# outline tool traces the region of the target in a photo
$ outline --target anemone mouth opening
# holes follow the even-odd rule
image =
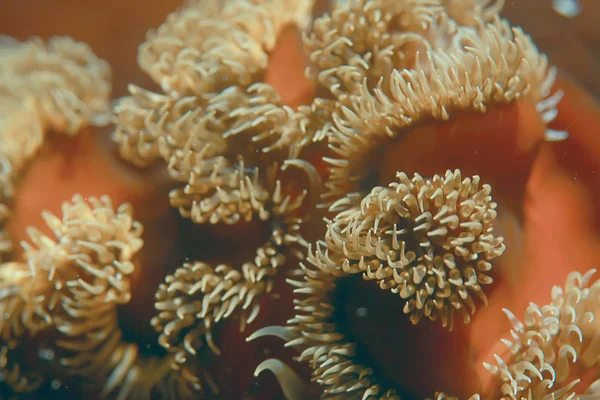
[[[326,387],[325,394],[345,390],[389,395],[402,394],[409,398],[434,397],[436,390],[467,397],[481,389],[474,363],[475,354],[470,344],[471,328],[468,324],[476,312],[475,297],[487,305],[487,293],[481,288],[492,283],[490,261],[504,253],[503,238],[495,235],[496,202],[492,201],[490,185],[481,185],[479,176],[463,179],[460,170],[426,179],[417,174],[411,179],[404,173],[398,173],[396,182],[374,188],[358,205],[341,212],[327,223],[325,238],[318,242],[307,258],[312,267],[301,265],[306,277],[303,282],[291,281],[299,294],[307,294],[295,300],[297,316],[288,322],[288,345],[302,349],[300,359],[311,364],[315,380]],[[282,335],[278,330],[265,328],[262,334]],[[454,324],[455,315],[462,316],[464,324]]]
[[[465,325],[450,332],[433,321],[424,321],[415,326],[402,311],[402,304],[394,294],[380,289],[372,282],[367,282],[358,275],[351,275],[336,280],[328,298],[333,311],[329,319],[322,322],[335,325],[332,329],[338,335],[342,335],[344,343],[352,344],[354,353],[344,365],[358,371],[369,371],[370,382],[377,385],[378,393],[384,393],[392,391],[402,399],[417,400],[434,398],[435,393],[442,391],[463,398],[467,398],[480,389],[468,343],[469,337],[469,328]]]
[[[352,275],[337,280],[331,295],[331,305],[335,308],[330,321],[336,325],[335,331],[344,335],[346,341],[354,343],[356,347],[356,353],[352,359],[353,363],[371,369],[377,381],[382,387],[387,389],[394,388],[400,398],[410,400],[418,400],[422,398],[418,395],[410,392],[404,385],[406,381],[398,380],[398,370],[402,372],[402,367],[396,369],[384,364],[378,357],[382,354],[377,354],[369,345],[369,336],[364,336],[361,329],[356,329],[357,325],[365,323],[380,323],[374,331],[381,329],[389,329],[389,320],[383,321],[368,321],[367,316],[373,311],[373,307],[382,307],[392,312],[396,311],[398,319],[404,319],[406,332],[410,332],[412,325],[408,319],[402,312],[402,306],[398,301],[397,297],[390,293],[379,294],[381,291],[376,288],[374,283],[364,281],[361,276]],[[376,297],[379,301],[371,301]],[[404,338],[397,340],[403,342]]]
[[[468,398],[474,393],[480,392],[482,388],[475,361],[479,356],[469,344],[471,328],[467,325],[457,327],[451,332],[446,329],[440,329],[434,321],[423,321],[415,326],[402,311],[402,305],[392,293],[381,291],[375,283],[365,281],[359,276],[354,275],[338,279],[332,293],[331,303],[335,309],[331,320],[336,326],[336,332],[342,333],[346,340],[356,345],[356,354],[352,362],[373,370],[375,379],[384,388],[394,388],[402,399],[417,400],[427,398],[434,398],[434,391],[448,393],[459,398]],[[579,384],[579,388],[587,388],[594,378],[593,371],[584,383]],[[488,290],[490,295],[497,289],[499,281],[495,281]],[[458,369],[460,373],[448,373]],[[494,388],[500,385],[489,385]],[[575,373],[573,377],[581,377]]]

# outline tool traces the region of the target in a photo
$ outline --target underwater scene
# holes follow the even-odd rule
[[[59,399],[90,400],[600,400],[600,149],[600,0],[0,0],[0,400]]]

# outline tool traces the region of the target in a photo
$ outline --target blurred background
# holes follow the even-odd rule
[[[0,34],[13,36],[22,40],[35,35],[46,37],[57,35],[68,35],[78,40],[89,43],[96,54],[110,63],[114,71],[114,97],[125,94],[127,83],[134,81],[143,85],[149,83],[143,74],[139,73],[136,64],[136,51],[138,44],[142,42],[148,29],[159,26],[168,13],[179,7],[184,0],[0,0]],[[523,27],[526,32],[532,36],[537,44],[562,71],[572,76],[578,83],[596,96],[600,98],[600,23],[597,18],[600,14],[600,0],[506,0],[504,15],[515,25]]]
[[[540,49],[548,55],[552,63],[559,67],[560,71],[568,75],[581,86],[600,98],[600,19],[600,1],[596,0],[506,0],[503,15],[511,21],[513,25],[520,26],[531,36]]]
[[[150,83],[148,78],[138,70],[136,61],[138,45],[144,41],[147,30],[158,27],[165,19],[167,14],[177,9],[184,2],[180,0],[9,0],[0,0],[0,35],[9,35],[22,41],[36,35],[45,38],[60,35],[67,35],[89,44],[96,55],[109,63],[113,70],[113,96],[118,97],[126,94],[127,83],[135,82],[147,87]]]

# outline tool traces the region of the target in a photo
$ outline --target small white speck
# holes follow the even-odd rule
[[[545,136],[546,141],[551,141],[549,142],[558,141],[562,141],[567,139],[568,137],[568,132],[564,131],[555,130],[551,129],[547,129],[544,136]]]

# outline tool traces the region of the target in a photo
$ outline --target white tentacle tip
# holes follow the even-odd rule
[[[546,141],[551,142],[563,141],[567,139],[569,135],[567,131],[548,129],[545,132],[544,137]]]

